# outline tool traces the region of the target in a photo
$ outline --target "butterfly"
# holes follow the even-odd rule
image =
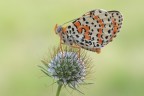
[[[79,54],[81,48],[92,51],[98,53],[102,52],[101,51],[102,46],[103,47],[113,40],[113,38],[115,38],[120,31],[122,24],[123,18],[122,14],[118,11],[108,11],[101,9],[94,9],[96,10],[92,10],[86,13],[80,17],[65,23],[63,25],[59,25],[59,26],[56,24],[54,29],[56,34],[58,34],[60,37],[60,46],[62,50],[62,45],[63,43],[70,46],[77,48],[79,48]],[[63,26],[67,23],[69,24],[67,26]]]

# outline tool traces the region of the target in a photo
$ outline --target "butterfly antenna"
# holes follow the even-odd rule
[[[77,20],[79,18],[75,19],[74,19],[64,23],[61,25],[64,25],[70,22]]]

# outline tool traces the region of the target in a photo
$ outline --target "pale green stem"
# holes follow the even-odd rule
[[[59,96],[62,86],[62,84],[58,84],[58,88],[57,91],[56,96]]]

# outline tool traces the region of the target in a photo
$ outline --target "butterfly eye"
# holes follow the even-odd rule
[[[58,26],[57,31],[59,34],[62,30],[62,27],[60,26]]]

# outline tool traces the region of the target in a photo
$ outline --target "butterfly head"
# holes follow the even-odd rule
[[[56,34],[60,34],[63,30],[63,27],[61,25],[59,26],[56,24],[54,29]]]

